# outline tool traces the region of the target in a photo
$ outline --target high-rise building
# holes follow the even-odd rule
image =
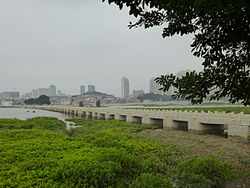
[[[121,79],[121,84],[122,98],[130,97],[129,96],[129,82],[128,78],[124,77]]]
[[[38,94],[38,90],[37,89],[33,89],[32,92],[32,98],[38,98],[39,97]]]
[[[63,96],[62,91],[60,90],[58,90],[57,93],[58,96]]]
[[[37,89],[38,93],[38,97],[40,97],[42,95],[50,96],[50,92],[49,88],[39,88]]]
[[[93,85],[88,85],[88,92],[94,92],[95,90],[95,86]]]
[[[162,90],[158,90],[162,87],[154,81],[155,78],[154,77],[150,79],[150,91],[149,91],[150,93],[159,94],[171,95],[175,94],[176,88],[174,86],[170,86],[169,90],[164,93]],[[182,71],[178,72],[175,76],[178,78],[180,78],[186,74],[188,72],[190,72],[190,70],[185,70],[187,71]]]
[[[20,94],[21,93],[17,92],[13,91],[15,92],[4,92],[1,94],[1,98],[4,99],[16,99],[20,98]]]
[[[50,85],[49,88],[49,96],[56,96],[56,86],[54,85]]]
[[[158,89],[160,89],[160,85],[155,82],[155,77],[154,77],[150,79],[150,83],[148,84],[150,84],[150,88],[149,92],[152,93],[157,94],[161,94],[162,92]]]
[[[85,87],[86,86],[82,85],[80,87],[80,95],[84,95],[85,93]]]
[[[181,78],[186,75],[187,72],[192,72],[189,70],[182,71],[184,70],[178,72],[178,74],[177,72],[175,76],[178,78]],[[178,90],[173,86],[171,86],[168,91],[167,90],[165,94],[168,95],[174,95],[176,90]]]

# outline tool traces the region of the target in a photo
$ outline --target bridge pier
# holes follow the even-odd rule
[[[204,133],[204,129],[202,125],[198,120],[194,119],[190,120],[188,122],[188,131],[192,133],[200,134]]]
[[[86,118],[86,112],[85,111],[81,111],[81,116],[82,118]]]
[[[69,115],[71,114],[71,110],[69,108],[67,111],[68,116]]]
[[[75,110],[75,112],[74,116],[78,117],[79,113],[78,115],[78,110]]]
[[[143,116],[142,119],[142,124],[147,125],[145,124],[149,124],[149,118],[147,116]]]
[[[87,119],[92,119],[93,115],[92,112],[89,111],[85,114],[87,115]]]
[[[229,125],[228,123],[228,131],[227,129],[228,137],[229,139],[243,141],[250,142],[250,122],[246,121],[237,120],[233,120]]]
[[[98,113],[96,112],[94,112],[93,117],[93,119],[98,120]]]

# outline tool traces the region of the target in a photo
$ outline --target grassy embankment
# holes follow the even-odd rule
[[[125,122],[88,120],[80,119],[70,119],[80,127],[73,129],[66,129],[65,123],[54,118],[36,118],[25,121],[5,119],[0,119],[0,187],[137,187],[153,187],[218,187],[229,181],[236,179],[236,184],[234,184],[242,187],[246,183],[247,169],[243,170],[236,165],[235,169],[232,164],[221,162],[219,159],[211,157],[203,158],[198,157],[177,144],[160,141],[154,138],[149,138],[149,133],[153,127],[151,126],[130,124]],[[249,158],[243,158],[241,163],[250,164]],[[203,143],[195,143],[200,146]],[[208,148],[204,148],[205,153]]]

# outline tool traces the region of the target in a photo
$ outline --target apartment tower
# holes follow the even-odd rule
[[[129,82],[128,78],[124,77],[121,79],[121,84],[122,94],[122,98],[130,97],[129,96]]]

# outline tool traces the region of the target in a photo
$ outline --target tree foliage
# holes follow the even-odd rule
[[[34,98],[28,99],[24,101],[24,103],[29,105],[32,104],[37,104],[38,105],[49,104],[47,105],[51,104],[50,99],[51,98],[45,95],[40,95],[42,96],[38,96],[40,97],[35,99]]]
[[[102,101],[98,100],[96,102],[96,107],[100,107],[101,106],[101,102]]]
[[[223,97],[229,97],[229,101],[233,103],[240,101],[245,105],[250,105],[250,79],[249,75],[250,59],[250,2],[249,0],[108,0],[109,3],[115,3],[122,9],[124,4],[130,9],[129,13],[139,19],[136,23],[130,23],[129,28],[141,26],[148,28],[156,26],[164,26],[162,37],[168,37],[177,34],[183,35],[190,34],[194,35],[193,43],[191,44],[192,50],[194,56],[200,57],[204,60],[202,64],[204,68],[202,72],[195,72],[187,73],[183,78],[177,78],[173,75],[163,75],[157,78],[156,82],[162,85],[162,90],[167,91],[171,85],[175,86],[177,90],[175,97],[181,97],[191,100],[192,103],[200,103],[210,94],[212,94],[211,99],[219,99]]]

